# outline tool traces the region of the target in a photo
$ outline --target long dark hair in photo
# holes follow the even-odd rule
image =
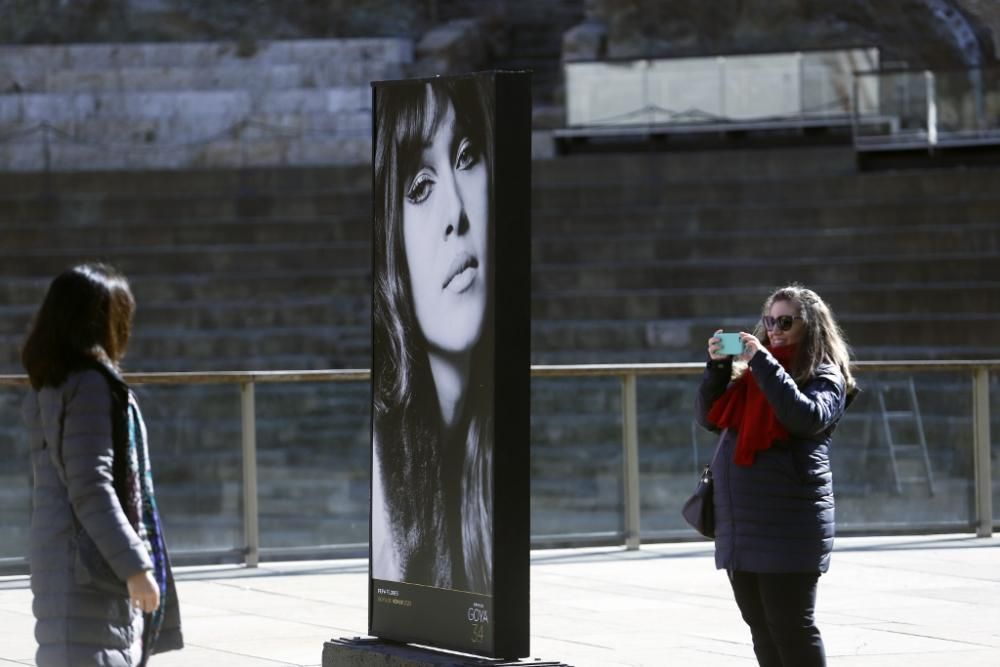
[[[131,330],[135,301],[126,278],[112,267],[98,262],[76,266],[61,273],[52,281],[22,349],[21,360],[34,389],[38,390],[45,386],[57,387],[64,382],[69,373],[95,361],[115,368],[124,356]]]
[[[492,381],[482,373],[492,374],[493,344],[492,261],[487,278],[488,301],[482,333],[472,353],[469,382],[459,426],[450,431],[445,428],[427,355],[427,343],[417,322],[404,245],[402,203],[407,182],[415,175],[423,148],[450,104],[458,124],[480,152],[488,170],[488,210],[493,211],[493,90],[479,77],[428,81],[427,85],[389,85],[379,90],[376,111],[374,235],[375,248],[374,343],[376,351],[373,368],[375,454],[380,464],[391,539],[405,582],[486,593],[492,588],[492,487],[493,433]]]

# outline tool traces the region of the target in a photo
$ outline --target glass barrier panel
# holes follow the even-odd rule
[[[834,436],[831,454],[837,509],[837,529],[864,530],[887,526],[917,530],[932,524],[971,524],[974,518],[974,471],[972,437],[972,382],[969,374],[908,373],[865,373],[859,375],[858,381],[863,390],[842,420]]]
[[[990,453],[991,480],[992,496],[992,512],[994,531],[1000,531],[1000,373],[990,373]]]
[[[858,73],[857,80],[859,89],[878,94],[877,115],[882,121],[869,123],[862,112],[857,118],[856,136],[857,143],[926,143],[928,139],[928,86],[924,72],[899,72],[877,73]]]
[[[731,120],[758,120],[772,118],[794,117],[800,115],[802,109],[800,83],[799,59],[796,54],[775,54],[773,55],[751,56],[724,59],[723,81],[724,95],[722,116]]]
[[[939,141],[965,138],[978,135],[983,113],[983,96],[981,70],[971,70],[969,71],[939,72],[934,74],[934,84],[938,137]]]
[[[866,78],[856,91],[851,91],[854,72],[878,70],[879,64],[879,53],[877,49],[858,49],[847,51],[803,52],[802,57],[802,84],[801,97],[803,114],[809,116],[840,115],[846,116],[852,113],[852,97],[857,94],[857,111],[862,114],[871,114],[877,112],[878,82],[877,78]]]
[[[256,408],[259,524],[262,548],[278,548],[368,543],[370,464],[370,384],[366,382],[306,382],[300,383],[261,383],[256,385]]]
[[[675,122],[701,122],[718,120],[724,117],[724,107],[720,60],[715,58],[692,58],[686,59],[649,61],[647,88],[648,122],[654,123]]]
[[[207,385],[133,385],[146,423],[156,496],[168,546],[173,551],[238,548],[243,545],[243,478],[239,387],[231,384]]]
[[[649,122],[643,115],[647,102],[644,92],[648,61],[639,60],[619,63],[570,63],[565,66],[567,94],[567,125],[571,127],[585,125],[613,125]]]
[[[983,129],[994,134],[1000,132],[1000,68],[982,70],[982,88],[984,93],[982,125]]]
[[[27,556],[29,548],[28,541],[32,502],[32,487],[33,481],[28,438],[21,414],[21,404],[28,391],[26,387],[1,386],[0,394],[0,460],[5,461],[0,471],[0,558],[18,558]]]
[[[701,375],[688,377],[640,377],[637,382],[641,520],[640,529],[644,535],[679,529],[697,535],[681,517],[680,511],[683,504],[693,491],[702,470],[710,461],[718,436],[697,425],[695,421],[695,396]]]
[[[972,385],[968,374],[939,374],[866,373],[859,378],[863,391],[838,425],[831,447],[838,529],[875,533],[885,529],[915,530],[945,524],[970,527],[975,518],[971,399]],[[641,526],[644,535],[680,530],[695,535],[680,516],[680,507],[694,489],[699,474],[713,454],[718,437],[693,423],[697,378],[639,378],[639,419]],[[1000,495],[997,449],[994,445],[994,508]],[[992,415],[995,424],[999,400],[994,393]]]
[[[533,378],[531,384],[531,528],[533,537],[581,533],[622,533],[623,527],[621,380],[617,378]]]

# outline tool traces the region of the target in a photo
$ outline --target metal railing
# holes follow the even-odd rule
[[[248,567],[256,567],[262,555],[329,555],[338,551],[367,549],[366,544],[261,549],[258,506],[255,387],[265,383],[340,382],[368,381],[371,373],[366,369],[341,370],[157,373],[125,373],[126,381],[138,385],[185,385],[234,384],[240,386],[243,489],[243,545],[233,550],[181,552],[177,556],[194,555],[205,558],[238,555]],[[665,377],[697,376],[703,372],[704,363],[664,363],[652,364],[539,365],[531,367],[532,378],[618,378],[621,384],[623,531],[613,541],[631,550],[638,549],[642,540],[639,483],[638,395],[637,378],[650,376]],[[957,360],[953,361],[860,361],[853,365],[858,374],[915,372],[956,373],[968,375],[972,382],[972,406],[975,515],[973,523],[977,536],[990,537],[993,531],[989,375],[1000,369],[1000,360]],[[557,537],[533,536],[533,546],[564,545],[595,543],[593,535],[566,535]],[[0,375],[0,386],[27,386],[27,377],[22,375]],[[2,558],[0,564],[8,565],[24,563],[26,559]],[[595,541],[608,542],[606,536]]]
[[[934,150],[940,148],[957,148],[999,144],[1000,140],[1000,103],[995,94],[1000,81],[1000,68],[994,67],[950,70],[917,70],[901,69],[857,72],[854,77],[855,103],[853,114],[855,120],[854,143],[858,151],[891,151],[905,149]],[[863,90],[878,91],[875,105],[859,106],[858,95]],[[889,122],[868,122],[873,119],[884,119]]]
[[[567,125],[570,129],[662,125],[723,126],[744,125],[751,127],[769,122],[779,125],[800,126],[831,124],[831,119],[849,120],[853,108],[867,109],[878,102],[877,88],[851,85],[854,70],[878,69],[880,53],[874,47],[842,50],[660,59],[577,61],[564,63],[567,98]]]

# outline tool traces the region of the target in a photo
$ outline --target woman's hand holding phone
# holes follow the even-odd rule
[[[743,353],[739,356],[740,360],[748,362],[758,351],[765,349],[759,339],[752,334],[741,331],[739,335],[743,345]]]
[[[721,332],[722,334],[722,329],[717,329],[708,341],[708,353],[711,360],[716,361],[725,360],[729,355],[724,354],[722,351],[722,340],[718,337]]]
[[[708,354],[713,361],[720,361],[732,356],[741,361],[749,361],[759,350],[763,348],[759,340],[752,334],[745,332],[724,334],[719,328],[708,341]]]

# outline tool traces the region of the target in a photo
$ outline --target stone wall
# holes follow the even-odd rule
[[[0,170],[30,171],[43,170],[185,168],[233,166],[367,163],[370,159],[371,97],[370,81],[405,77],[413,57],[413,40],[392,38],[277,41],[258,44],[252,54],[243,54],[237,42],[167,43],[35,46],[0,46]]]
[[[0,43],[148,42],[153,41],[238,40],[251,50],[255,42],[279,39],[334,38],[357,36],[413,37],[428,28],[428,2],[397,2],[393,0],[328,0],[324,2],[284,2],[277,0],[258,2],[234,2],[228,0],[39,0],[0,0],[0,15],[11,18],[0,23]]]
[[[252,53],[258,42],[279,39],[328,38],[355,36],[396,36],[419,40],[426,32],[456,19],[486,20],[500,25],[515,53],[500,48],[491,54],[493,62],[503,65],[522,59],[525,51],[543,52],[550,59],[551,30],[565,31],[585,17],[585,25],[600,24],[608,37],[595,56],[618,57],[692,55],[753,51],[766,52],[878,44],[887,59],[917,66],[952,64],[959,57],[952,37],[933,8],[960,12],[975,30],[987,63],[995,60],[1000,48],[1000,5],[992,0],[718,0],[696,4],[685,0],[556,0],[538,3],[527,0],[426,0],[404,3],[387,0],[332,0],[310,3],[263,2],[239,3],[221,0],[0,0],[0,14],[12,18],[0,24],[0,43],[35,43],[233,40]]]
[[[983,27],[988,39],[992,41],[992,47],[995,55],[1000,54],[1000,4],[993,0],[956,0],[956,4],[966,12],[974,17]]]
[[[604,56],[614,58],[657,56],[665,57],[725,53],[792,51],[876,45],[883,51],[883,61],[904,62],[911,66],[948,66],[963,62],[952,37],[948,34],[927,3],[920,0],[720,0],[709,3],[693,3],[682,0],[586,0],[587,22],[607,32]],[[964,0],[950,3],[952,7],[961,6],[967,20],[976,28],[985,62],[995,62],[1000,24],[998,4],[987,0]]]

